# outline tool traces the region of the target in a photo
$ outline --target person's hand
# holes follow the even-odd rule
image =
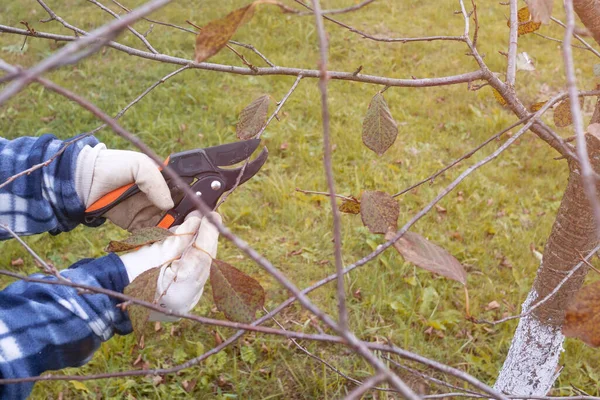
[[[93,148],[86,146],[78,156],[75,181],[77,193],[87,208],[103,196],[118,188],[136,182],[141,192],[120,203],[107,212],[104,216],[123,229],[132,230],[156,225],[165,211],[170,209],[174,206],[169,189],[157,165],[147,156],[139,152],[120,150],[108,150],[104,144],[99,144]]]
[[[161,267],[154,301],[163,308],[181,313],[187,313],[197,304],[203,292],[204,286],[209,276],[212,259],[216,257],[219,233],[216,227],[210,223],[206,217],[200,218],[195,215],[189,215],[181,226],[171,229],[175,234],[162,242],[151,245],[145,246],[136,251],[120,256],[131,282],[139,275],[145,271],[155,267]],[[166,315],[152,310],[149,319],[153,321],[175,321],[179,318]],[[211,215],[220,222],[222,217],[217,213],[212,211]]]

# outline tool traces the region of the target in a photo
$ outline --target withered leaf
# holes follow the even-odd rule
[[[507,102],[502,96],[496,89],[492,89],[494,97],[500,105],[505,106],[507,105]]]
[[[161,268],[157,267],[148,270],[136,277],[130,284],[125,287],[124,292],[125,295],[141,300],[149,302],[154,302],[157,284]],[[149,315],[151,310],[145,307],[133,304],[130,304],[127,308],[134,332],[139,336],[143,334],[146,322],[148,321]]]
[[[570,99],[566,99],[557,105],[559,106],[554,109],[553,120],[557,127],[565,127],[571,125],[573,121],[572,117]],[[583,107],[583,97],[579,98],[580,106]]]
[[[210,22],[202,28],[196,38],[195,55],[194,61],[197,63],[203,62],[215,54],[226,45],[238,28],[251,19],[257,5],[262,4],[273,4],[278,6],[283,10],[287,9],[284,5],[274,0],[256,0],[246,6],[233,11],[224,17]]]
[[[541,22],[534,22],[532,18],[528,7],[524,7],[518,10],[518,21],[519,23],[517,31],[519,36],[533,32],[539,29],[541,25]],[[510,20],[506,22],[510,28]]]
[[[395,142],[398,132],[397,124],[392,115],[382,93],[378,93],[372,99],[363,122],[362,137],[363,142],[368,148],[381,155]]]
[[[463,266],[457,259],[442,248],[437,245],[432,243],[422,236],[413,232],[406,232],[399,240],[394,243],[394,247],[402,256],[407,261],[429,271],[459,282],[466,286],[467,276]],[[396,233],[394,232],[388,232],[385,237],[388,241]]]
[[[396,230],[397,226],[397,221],[399,214],[399,204],[392,196],[387,193],[380,191],[366,191],[361,195],[360,206],[361,219],[364,225],[373,233],[380,233],[384,234],[391,230]]]
[[[270,100],[268,95],[264,95],[255,100],[241,111],[239,118],[239,121],[236,128],[236,134],[239,139],[246,140],[251,138],[258,134],[258,133],[266,123],[268,108]]]
[[[351,195],[348,199],[344,199],[342,203],[340,204],[339,209],[340,212],[352,214],[359,214],[360,212],[360,201]]]
[[[110,241],[108,246],[105,249],[106,252],[120,252],[132,250],[142,246],[161,241],[174,234],[166,229],[158,227],[147,227],[133,231],[127,239],[118,241]]]
[[[532,15],[532,20],[535,22],[540,22],[544,24],[549,24],[554,0],[525,0]]]
[[[536,102],[531,105],[529,109],[531,113],[532,112],[536,112],[540,110],[546,103],[546,101],[539,101],[541,102]]]
[[[211,267],[210,276],[214,301],[218,309],[223,312],[228,319],[235,322],[248,323],[252,322],[255,318],[256,311],[264,306],[265,294],[263,287],[256,280],[234,267],[225,262],[218,260],[213,260]]]
[[[562,328],[562,332],[565,336],[578,338],[590,346],[595,347],[600,346],[600,280],[581,288],[567,309],[564,323]]]

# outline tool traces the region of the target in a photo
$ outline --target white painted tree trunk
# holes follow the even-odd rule
[[[507,356],[494,388],[508,394],[521,395],[530,395],[545,396],[552,387],[559,373],[558,364],[564,338],[559,328],[547,325],[541,322],[532,315],[529,315],[520,319]],[[533,287],[522,306],[522,312],[526,312],[538,296],[537,291]]]

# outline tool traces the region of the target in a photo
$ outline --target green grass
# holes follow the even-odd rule
[[[566,183],[567,171],[564,161],[553,161],[557,154],[529,132],[495,162],[477,171],[441,202],[447,213],[430,213],[413,228],[455,255],[467,267],[472,314],[489,319],[517,313],[533,281],[538,262],[529,250],[530,244],[541,250],[547,238]],[[337,192],[348,195],[375,189],[395,193],[442,167],[516,120],[512,113],[498,105],[488,88],[472,93],[464,85],[423,89],[391,88],[384,93],[399,127],[399,138],[386,154],[379,157],[361,144],[361,123],[370,99],[382,87],[334,80],[329,85],[334,168]],[[327,190],[322,165],[322,131],[317,80],[304,79],[263,137],[271,156],[261,173],[233,194],[220,210],[227,225],[303,288],[333,273],[332,226],[328,198],[297,193],[294,189]],[[460,285],[416,268],[391,250],[346,277],[349,294],[359,290],[362,298],[349,297],[350,325],[363,340],[387,341],[462,369],[491,384],[500,369],[517,323],[513,321],[490,329],[464,320],[464,297]],[[88,381],[78,385],[69,382],[37,383],[34,398],[92,398],[229,398],[276,399],[305,398],[331,399],[341,397],[354,386],[295,348],[290,342],[278,337],[248,334],[237,345],[155,386],[150,377]],[[248,77],[191,69],[167,81],[133,108],[119,121],[163,156],[175,151],[235,141],[236,118],[241,109],[263,93],[279,102],[294,81],[295,77]],[[326,24],[331,39],[330,66],[332,70],[353,71],[362,64],[362,73],[400,78],[445,76],[477,69],[461,45],[450,42],[388,44],[371,42],[331,24]],[[83,62],[48,74],[49,78],[85,96],[111,115],[116,113],[146,88],[178,67],[131,57],[109,48]],[[140,350],[132,336],[111,338],[85,367],[57,373],[88,374],[131,369],[140,354],[149,368],[171,367],[214,347],[216,330],[225,338],[233,331],[183,322],[168,324]],[[463,33],[462,16],[453,14],[458,5],[452,1],[428,2],[407,0],[376,2],[361,11],[338,17],[349,25],[380,35],[409,36]],[[64,139],[93,128],[99,123],[85,110],[35,84],[0,109],[0,132],[7,138],[51,132]],[[233,38],[253,45],[278,65],[308,68],[317,67],[318,48],[313,18],[281,14],[275,7],[260,6],[254,17]],[[532,35],[519,38],[520,51],[526,51],[537,60],[537,72],[518,72],[518,93],[528,102],[544,100],[565,87],[559,44]],[[124,233],[107,223],[94,231],[83,227],[55,237],[46,234],[27,238],[27,242],[43,257],[62,268],[83,257],[100,257],[108,241]],[[569,394],[571,384],[597,396],[600,382],[595,353],[578,341],[568,339],[561,363],[565,366],[554,394]],[[507,60],[497,51],[506,51],[508,9],[493,2],[481,2],[479,47],[491,69],[503,72]],[[201,25],[247,3],[240,0],[178,1],[153,16],[161,20],[182,25],[187,18]],[[363,227],[359,216],[343,215],[343,260],[348,265],[372,251],[384,239]],[[50,41],[28,38],[26,50],[21,53],[22,37],[1,34],[0,58],[25,66],[34,65],[61,46]],[[221,241],[218,256],[257,278],[267,290],[267,307],[271,309],[287,298],[288,293],[226,240]],[[495,143],[437,181],[401,196],[401,225],[430,200],[467,165],[480,159],[501,144]],[[55,22],[42,24],[37,21],[47,16],[34,0],[0,4],[0,23],[15,26],[24,19],[41,31],[71,33]],[[373,370],[363,361],[339,346],[304,343],[310,350],[358,380],[367,377]],[[194,36],[157,25],[148,38],[158,50],[176,56],[192,58]],[[84,2],[71,0],[52,4],[62,17],[86,30],[111,19]],[[10,269],[10,260],[22,257],[26,265],[17,269],[30,274],[37,270],[31,258],[16,242],[0,243],[0,264]],[[290,329],[315,332],[307,312],[295,304],[278,317]],[[594,88],[591,53],[575,50],[580,88]],[[310,299],[332,315],[336,313],[334,284],[313,292]],[[224,318],[214,310],[209,287],[195,312],[211,317]],[[111,148],[132,148],[129,144],[106,129],[97,136]],[[225,49],[210,62],[240,65],[239,59]],[[554,25],[542,27],[541,33],[562,39],[563,31]],[[140,49],[142,45],[129,32],[119,39]],[[341,7],[353,1],[322,1],[325,8]],[[192,394],[184,392],[182,381],[197,381]],[[242,49],[247,58],[257,65],[263,65],[255,55]],[[500,309],[485,311],[489,302],[499,301]],[[424,332],[431,326],[441,328],[440,335]],[[585,107],[588,119],[594,102],[587,99]],[[142,22],[135,25],[144,33],[150,24]],[[569,128],[557,131],[565,137],[573,134]],[[11,281],[0,277],[1,287]],[[502,266],[505,257],[513,268]]]

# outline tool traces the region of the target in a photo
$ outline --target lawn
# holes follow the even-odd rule
[[[542,252],[567,181],[566,161],[554,159],[558,154],[530,132],[496,160],[473,174],[412,229],[451,252],[467,269],[472,315],[490,320],[517,313],[530,288],[539,262],[530,247]],[[396,142],[382,157],[367,149],[361,142],[362,121],[372,96],[383,87],[355,82],[333,81],[329,82],[334,171],[338,193],[357,196],[366,189],[395,193],[426,177],[517,120],[495,100],[489,87],[470,92],[465,84],[431,88],[390,88],[383,93],[400,128]],[[303,79],[262,137],[271,154],[261,173],[235,192],[219,210],[229,228],[275,264],[301,289],[333,273],[332,215],[327,197],[300,193],[294,189],[326,191],[322,145],[321,105],[317,79]],[[351,328],[364,340],[387,342],[457,367],[492,385],[510,344],[516,320],[492,328],[466,321],[462,286],[407,264],[393,249],[346,276]],[[240,342],[197,366],[161,380],[143,377],[78,382],[43,382],[35,385],[33,398],[176,398],[325,399],[342,397],[355,386],[281,337],[247,333]],[[274,104],[289,91],[295,76],[245,76],[194,69],[185,71],[162,84],[122,116],[120,123],[165,157],[172,152],[236,141],[235,128],[239,112],[255,98],[268,93]],[[331,23],[326,25],[330,40],[330,70],[353,72],[362,65],[361,73],[399,78],[448,76],[478,69],[462,44],[452,42],[384,43],[370,41]],[[113,116],[138,95],[178,66],[133,57],[107,48],[84,61],[47,74],[50,79],[86,97]],[[144,368],[167,368],[201,354],[235,331],[185,322],[165,325],[139,349],[132,334],[107,341],[85,367],[56,372],[81,375]],[[463,34],[463,21],[456,1],[380,0],[358,11],[336,16],[347,24],[373,34],[394,37]],[[261,5],[253,18],[237,32],[233,39],[253,45],[278,66],[317,69],[318,43],[313,17],[282,14],[276,6]],[[5,138],[52,133],[64,139],[95,128],[100,123],[81,107],[34,84],[0,108],[0,130]],[[81,258],[102,256],[108,241],[126,234],[108,222],[95,230],[83,226],[55,237],[45,234],[25,239],[43,258],[63,269]],[[564,89],[564,76],[559,43],[529,34],[519,39],[519,51],[527,51],[536,61],[537,71],[517,73],[517,91],[529,103],[546,99]],[[564,367],[552,394],[574,394],[572,386],[600,395],[597,353],[577,340],[567,340],[561,362]],[[509,8],[494,2],[479,2],[479,49],[494,72],[505,71],[508,29],[506,23]],[[202,25],[248,3],[243,0],[179,1],[151,16],[162,21],[187,26],[186,20]],[[400,224],[404,224],[465,168],[496,149],[503,142],[496,142],[433,182],[400,196]],[[52,41],[18,36],[0,33],[0,59],[31,67],[62,45]],[[73,34],[57,22],[39,23],[48,16],[35,0],[5,1],[0,6],[0,24],[20,27],[25,20],[38,31]],[[346,266],[374,250],[385,239],[366,230],[359,215],[342,215],[343,258]],[[219,257],[258,279],[267,291],[266,309],[272,309],[289,296],[287,291],[225,239],[220,240]],[[308,349],[354,379],[365,379],[373,372],[367,363],[341,346],[304,343]],[[158,51],[181,58],[193,58],[194,35],[156,24],[147,38]],[[89,2],[67,0],[48,4],[67,21],[88,31],[112,18]],[[38,270],[30,256],[14,241],[0,243],[0,265],[29,274]],[[277,317],[287,329],[314,333],[322,326],[296,304]],[[593,54],[575,48],[579,88],[594,88]],[[335,316],[335,283],[310,294],[316,305]],[[214,306],[209,286],[194,313],[224,319]],[[131,145],[106,128],[96,135],[111,148],[132,149]],[[440,389],[402,371],[398,372],[417,390],[435,393]],[[225,48],[209,62],[243,66],[239,58]],[[540,28],[544,35],[562,39],[563,29],[555,24]],[[118,41],[143,50],[140,40],[127,32]],[[321,1],[326,9],[358,3],[352,0]],[[249,50],[236,48],[258,67],[265,64]],[[151,26],[144,20],[134,26],[144,34]],[[564,138],[573,135],[571,128],[556,129]],[[587,121],[594,102],[588,98],[585,107]],[[25,265],[11,268],[11,260],[22,258]],[[142,2],[126,0],[130,8]],[[11,283],[3,276],[0,287]]]

